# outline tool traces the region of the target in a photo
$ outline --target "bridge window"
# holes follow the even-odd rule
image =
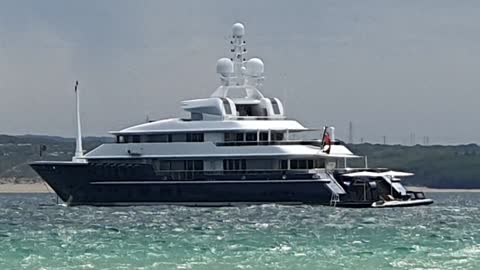
[[[231,115],[232,113],[231,106],[230,108],[230,103],[227,101],[229,100],[223,99],[223,103],[225,111],[226,114]]]
[[[280,114],[280,111],[279,106],[276,100],[277,99],[271,98],[270,101],[271,101],[274,113],[275,114]]]

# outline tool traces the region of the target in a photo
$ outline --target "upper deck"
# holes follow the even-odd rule
[[[195,121],[176,118],[171,118],[142,124],[134,126],[118,131],[112,131],[111,133],[116,135],[139,134],[166,133],[195,132],[218,132],[241,131],[269,131],[282,131],[297,132],[301,131],[316,130],[306,128],[296,121],[294,120],[277,120],[273,121],[267,120],[224,120],[220,121],[210,120]]]

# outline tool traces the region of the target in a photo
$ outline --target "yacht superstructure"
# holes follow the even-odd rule
[[[219,205],[273,203],[298,204],[314,204],[357,207],[381,207],[387,201],[405,202],[409,204],[394,204],[394,206],[411,206],[432,203],[420,193],[408,192],[398,178],[409,175],[384,169],[366,168],[353,169],[346,166],[348,159],[361,158],[352,153],[341,141],[336,140],[333,126],[316,129],[306,128],[298,122],[287,118],[281,100],[275,97],[267,97],[260,91],[264,77],[264,64],[260,58],[247,59],[244,39],[245,27],[237,22],[232,29],[232,57],[218,59],[216,70],[222,83],[209,98],[182,101],[181,106],[191,117],[153,121],[116,131],[111,132],[116,138],[115,143],[106,143],[84,154],[81,145],[78,90],[76,84],[77,106],[77,148],[74,158],[68,162],[35,162],[30,165],[68,205],[127,205],[160,203],[194,205]],[[318,139],[297,139],[304,132],[314,132],[322,136]]]

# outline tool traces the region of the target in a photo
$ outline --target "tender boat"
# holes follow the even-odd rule
[[[400,178],[411,174],[376,168],[369,168],[366,161],[362,168],[351,168],[347,166],[347,160],[363,158],[352,153],[342,141],[336,139],[334,127],[308,128],[296,121],[286,117],[283,105],[279,98],[266,96],[261,91],[264,78],[264,62],[258,58],[246,59],[245,27],[237,22],[232,28],[231,57],[218,59],[216,70],[220,78],[220,85],[210,97],[183,101],[181,105],[190,117],[152,121],[112,132],[116,142],[103,144],[85,154],[83,150],[80,120],[80,90],[77,83],[75,87],[77,110],[77,134],[75,155],[71,161],[41,161],[30,163],[31,167],[44,179],[67,205],[112,205],[175,204],[195,206],[214,206],[273,203],[290,204],[314,204],[347,207],[383,207],[423,205],[427,203],[420,193],[413,197],[400,182]],[[308,134],[315,134],[314,138],[308,138]]]

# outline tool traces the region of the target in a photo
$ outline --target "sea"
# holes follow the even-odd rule
[[[436,201],[433,205],[410,208],[370,209],[349,209],[318,206],[285,206],[273,204],[256,206],[201,208],[174,206],[108,207],[67,207],[57,204],[51,194],[0,194],[0,269],[272,269],[480,269],[480,193],[433,193],[428,195]]]

